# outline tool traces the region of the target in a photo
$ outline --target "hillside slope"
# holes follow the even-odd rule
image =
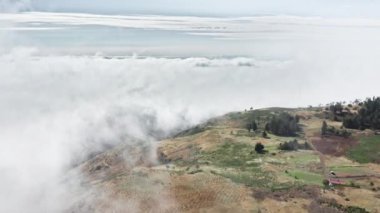
[[[152,150],[147,150],[143,143],[136,142],[132,146],[123,144],[96,156],[79,167],[89,181],[84,184],[91,188],[96,188],[92,195],[92,202],[88,204],[82,200],[71,211],[90,209],[97,212],[111,211],[116,212],[132,212],[125,209],[132,209],[136,212],[367,212],[380,212],[380,182],[380,165],[373,163],[362,164],[354,161],[357,148],[368,142],[367,137],[372,141],[380,142],[380,138],[370,131],[348,130],[353,134],[347,138],[335,135],[321,136],[321,108],[297,109],[271,108],[267,109],[231,113],[214,119],[182,132],[171,138],[158,142],[157,155],[158,161],[152,155]],[[266,125],[273,117],[285,112],[297,117],[300,127],[294,136],[288,137],[271,134]],[[279,150],[279,145],[295,140],[302,148],[292,151]],[[330,187],[323,184],[326,179],[333,179],[342,183]],[[259,153],[254,150],[257,143],[263,144],[267,152]],[[326,121],[329,126],[341,127],[341,122]],[[247,125],[254,121],[257,126],[256,130],[248,129]],[[331,178],[330,171],[337,174]],[[268,134],[263,138],[263,130]]]

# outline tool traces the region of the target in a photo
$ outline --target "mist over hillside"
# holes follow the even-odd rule
[[[257,155],[250,154],[253,144],[262,139],[259,133],[253,136],[245,132],[244,127],[236,125],[244,117],[204,129],[197,136],[187,135],[169,140],[174,136],[212,118],[234,111],[272,107],[303,107],[376,96],[380,90],[377,53],[379,48],[380,22],[376,19],[334,19],[315,17],[301,17],[284,15],[248,17],[215,17],[112,15],[74,13],[30,12],[16,13],[32,9],[31,1],[0,1],[0,57],[0,212],[101,212],[105,209],[120,212],[142,212],[137,209],[186,209],[189,195],[203,195],[197,192],[181,192],[191,188],[181,183],[196,184],[204,178],[206,184],[215,183],[231,194],[231,202],[240,202],[239,198],[249,194],[249,189],[220,177],[218,172],[207,167],[221,164],[202,152],[213,146],[235,152],[240,149],[246,165],[256,165]],[[182,161],[164,165],[158,154],[158,146],[170,145],[164,153],[176,160],[191,159],[195,156],[208,162],[183,166]],[[311,128],[319,121],[318,112],[301,111],[314,119],[305,121],[312,134],[321,127]],[[238,140],[241,135],[244,144],[224,146],[224,142]],[[213,154],[221,158],[230,154],[218,148]],[[221,203],[213,194],[206,193],[206,198]],[[140,207],[147,197],[153,205]],[[127,197],[134,192],[145,199]],[[275,149],[275,142],[263,138]],[[300,154],[316,156],[308,150]],[[179,155],[168,152],[179,149]],[[214,141],[222,141],[217,147]],[[191,146],[180,140],[187,140]],[[288,159],[286,153],[280,156]],[[286,138],[278,138],[284,142]]]

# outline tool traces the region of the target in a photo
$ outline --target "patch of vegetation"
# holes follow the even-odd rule
[[[258,170],[254,172],[253,171],[245,172],[227,172],[219,173],[220,176],[227,178],[233,181],[233,182],[243,184],[250,187],[256,186],[257,187],[269,187],[268,184],[270,179],[274,179],[273,178],[265,173],[263,173],[259,170]]]
[[[245,116],[246,118],[245,113],[239,112],[232,112],[230,113],[229,113],[226,115],[229,119],[234,120],[240,120],[245,118]]]
[[[243,184],[246,186],[251,187],[262,188],[271,189],[272,191],[279,190],[286,188],[289,188],[293,187],[293,184],[279,183],[276,182],[276,180],[275,176],[271,173],[262,171],[260,168],[252,168],[248,171],[238,171],[240,172],[234,171],[236,172],[232,171],[225,172],[225,171],[218,173],[217,174],[225,178],[227,178],[236,183]]]
[[[323,121],[321,131],[322,136],[337,136],[347,138],[351,136],[352,134],[351,132],[344,128],[339,129],[334,127],[335,126],[328,126],[326,122],[327,121]]]
[[[254,160],[262,155],[257,153],[252,146],[248,144],[226,141],[223,145],[219,146],[217,150],[210,152],[201,152],[198,162],[202,160],[210,162],[210,166],[211,165],[221,168],[212,170],[211,173],[215,175],[219,175],[225,178],[227,178],[234,182],[245,185],[250,187],[271,188],[284,188],[284,186],[280,184],[276,183],[276,180],[274,174],[264,171],[259,167],[259,163]]]
[[[348,157],[360,163],[380,163],[380,136],[376,135],[377,136],[364,137],[360,139],[360,143],[356,146],[351,149],[348,153]]]
[[[299,149],[309,150],[311,149],[310,145],[306,142],[303,144],[299,144],[297,139],[295,139],[293,140],[288,142],[282,143],[280,143],[278,148],[281,150],[288,151],[297,151]]]
[[[286,111],[291,111],[295,109],[281,108],[268,108],[266,109],[260,109],[256,110],[250,109],[251,110],[246,110],[243,112],[235,112],[227,114],[227,118],[228,118],[235,121],[241,121],[243,125],[240,127],[250,130],[252,129],[263,130],[265,129],[265,126],[273,115],[279,114]]]
[[[257,166],[254,164],[247,164],[247,161],[250,161],[257,157],[254,152],[254,148],[250,145],[242,143],[237,143],[226,141],[223,145],[219,146],[217,150],[210,152],[204,152],[200,153],[200,159],[211,162],[212,164],[222,168],[231,167],[235,168],[240,167],[253,166],[251,165]]]
[[[358,129],[364,130],[365,129],[380,129],[380,97],[374,97],[371,99],[372,98],[367,98],[363,103],[360,109],[358,114],[346,117],[343,121],[343,125],[347,128]]]
[[[288,171],[287,174],[295,179],[303,182],[309,184],[317,185],[321,186],[323,181],[323,176],[319,174],[309,172],[298,170],[291,170],[293,171]]]
[[[297,165],[306,165],[312,163],[319,163],[320,159],[318,155],[313,154],[309,153],[296,153],[298,154],[287,160],[289,163],[293,163]]]
[[[321,205],[326,205],[341,211],[347,213],[369,213],[369,211],[368,211],[364,208],[359,207],[355,206],[344,206],[338,203],[334,200],[328,199],[321,199],[317,202]]]
[[[208,129],[206,125],[204,124],[202,125],[198,125],[196,126],[181,132],[180,132],[173,137],[181,137],[193,135],[206,131]]]
[[[332,103],[328,106],[325,109],[324,114],[324,118],[327,119],[335,121],[342,121],[345,116],[350,115],[351,115],[351,111],[347,107],[345,108],[342,103],[338,102],[334,103]]]
[[[362,174],[364,172],[362,168],[357,166],[333,166],[335,167],[330,167],[329,170],[331,170],[337,173],[354,174]]]
[[[277,115],[273,116],[271,120],[269,122],[267,127],[273,134],[281,136],[296,136],[296,132],[300,130],[298,123],[299,121],[299,117],[295,116],[293,116],[288,113],[284,112]]]

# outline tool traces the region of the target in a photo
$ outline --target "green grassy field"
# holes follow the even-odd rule
[[[348,153],[348,157],[360,163],[380,162],[380,136],[371,136],[369,137],[364,137],[360,139],[360,143],[356,146],[351,149]]]
[[[355,166],[332,166],[334,167],[329,167],[329,170],[335,171],[336,173],[353,174],[361,174],[365,173],[365,169],[363,167]]]
[[[287,154],[290,156],[287,156],[287,162],[290,163],[298,165],[307,165],[311,163],[319,163],[320,160],[318,155],[308,151],[303,151],[305,152],[291,152]]]
[[[293,171],[288,171],[288,175],[295,178],[295,180],[303,182],[309,184],[317,185],[322,186],[323,176],[319,174],[308,172],[300,170],[291,170]]]
[[[214,165],[219,167],[226,168],[231,167],[235,168],[240,167],[244,167],[249,166],[247,167],[256,166],[256,165],[248,163],[259,156],[254,151],[254,147],[250,145],[242,143],[238,143],[227,141],[222,145],[218,147],[218,149],[212,152],[202,152],[200,158],[202,160],[210,162]]]

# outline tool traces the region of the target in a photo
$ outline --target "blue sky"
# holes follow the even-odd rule
[[[224,15],[229,15],[233,16],[240,15],[255,15],[270,14],[275,15],[282,14],[308,16],[341,17],[357,17],[370,18],[379,17],[380,1],[374,0],[264,0],[259,1],[257,0],[132,0],[44,0],[32,0],[32,7],[36,10],[49,11],[72,12],[107,13],[114,13],[123,14],[132,13],[155,14],[195,15],[213,15],[217,16]]]

